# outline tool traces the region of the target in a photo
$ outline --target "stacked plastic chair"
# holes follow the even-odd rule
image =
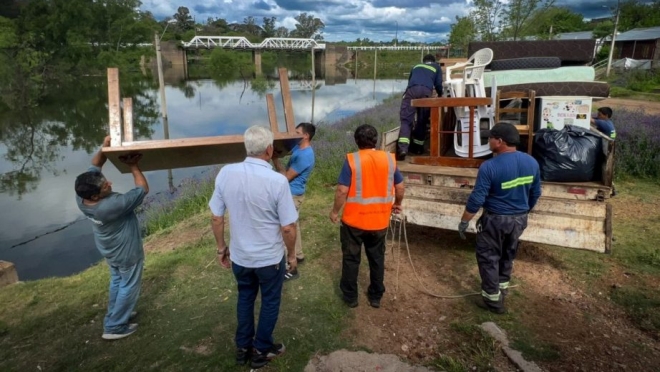
[[[492,62],[494,52],[489,48],[480,49],[470,57],[467,62],[459,63],[447,67],[443,88],[445,92],[444,97],[470,97],[487,98],[483,77],[486,66]],[[473,144],[473,157],[483,157],[492,153],[488,145],[488,138],[481,138],[480,131],[491,129],[494,124],[494,105],[489,106],[478,106],[474,113]],[[456,155],[463,157],[469,157],[469,146],[470,116],[468,107],[454,107],[457,120],[455,130],[465,133],[454,135],[454,147]],[[451,79],[454,70],[463,70],[462,78]]]

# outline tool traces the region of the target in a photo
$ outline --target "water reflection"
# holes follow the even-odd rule
[[[67,275],[81,270],[98,261],[99,257],[95,250],[90,226],[81,216],[75,204],[72,185],[74,177],[88,167],[92,153],[96,151],[108,129],[107,86],[105,77],[80,79],[74,86],[53,87],[39,106],[12,110],[0,104],[0,210],[12,212],[0,214],[0,258],[14,262],[23,281],[54,275]],[[200,137],[243,133],[251,125],[268,125],[268,119],[265,94],[274,94],[280,130],[285,131],[284,115],[276,67],[265,69],[262,77],[255,79],[238,76],[229,80],[214,78],[167,82],[168,122],[164,124],[159,114],[159,99],[156,79],[120,75],[121,97],[133,97],[135,140]],[[371,79],[353,81],[349,84],[337,84],[348,75],[341,71],[325,74],[329,79],[317,76],[313,83],[309,67],[300,71],[289,69],[295,122],[315,120],[321,126],[375,105],[392,94],[403,91],[406,80],[377,80],[375,86]],[[200,176],[208,167],[191,168],[146,172],[153,193],[169,191],[186,178]],[[108,162],[103,171],[114,184],[113,188],[121,192],[132,188],[132,177],[121,174]]]

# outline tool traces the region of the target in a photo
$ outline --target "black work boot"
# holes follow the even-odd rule
[[[504,306],[503,296],[500,296],[500,300],[496,302],[487,299],[483,297],[481,297],[476,301],[476,305],[481,308],[489,311],[496,314],[500,315],[506,313],[506,309]]]

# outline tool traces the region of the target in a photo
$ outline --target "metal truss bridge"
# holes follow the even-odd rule
[[[209,36],[195,36],[191,41],[182,43],[183,48],[187,49],[198,48],[208,48],[206,49],[216,48],[254,50],[325,50],[326,45],[323,43],[318,43],[313,39],[291,38],[270,38],[264,39],[261,43],[255,44],[251,43],[247,38],[243,37]]]
[[[206,48],[206,49],[217,48],[251,50],[326,50],[326,43],[318,43],[315,39],[293,38],[269,38],[265,39],[260,43],[251,43],[246,37],[230,36],[196,36],[188,42],[182,42],[181,46],[185,49]],[[347,49],[352,50],[372,50],[415,51],[434,49],[441,49],[444,47],[421,45],[414,46],[410,45],[399,46],[387,45],[385,46],[348,46]]]

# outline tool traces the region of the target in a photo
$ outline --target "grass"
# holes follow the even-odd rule
[[[231,271],[221,269],[215,262],[214,242],[208,237],[197,244],[185,246],[169,253],[151,253],[147,255],[142,294],[138,305],[140,328],[136,334],[120,342],[104,342],[99,338],[107,299],[107,270],[103,263],[72,277],[36,281],[4,288],[0,293],[0,301],[4,304],[0,311],[0,371],[45,370],[119,370],[159,370],[168,371],[191,370],[244,370],[233,365],[233,335],[236,324],[236,287]],[[328,219],[324,212],[310,206],[320,204],[329,205],[330,197],[320,194],[307,195],[306,221],[308,227],[305,245],[309,259],[305,266],[305,277],[285,286],[281,311],[275,337],[286,344],[289,350],[285,356],[273,362],[273,370],[302,370],[312,355],[318,352],[329,352],[349,345],[340,335],[350,317],[349,312],[336,293],[337,275],[324,264],[324,257],[337,246],[336,229],[331,225],[317,231],[321,220]]]
[[[660,94],[635,91],[627,88],[623,87],[612,86],[610,90],[610,97],[617,98],[624,98],[637,100],[660,102]]]

